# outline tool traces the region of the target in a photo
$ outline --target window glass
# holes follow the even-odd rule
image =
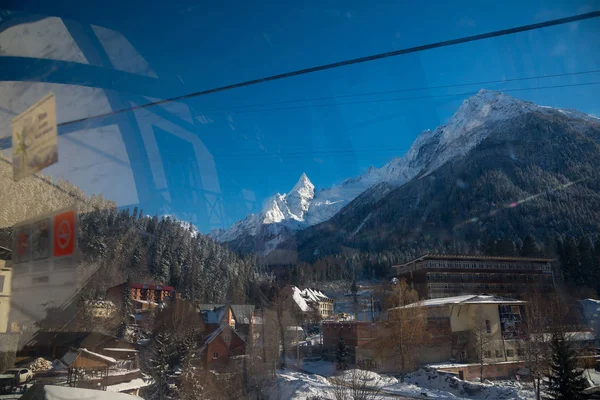
[[[388,2],[382,6],[354,0],[339,2],[212,2],[143,0],[71,2],[33,0],[0,4],[0,312],[1,370],[31,368],[44,384],[108,392],[131,391],[143,398],[197,398],[205,387],[215,391],[214,398],[253,398],[256,390],[275,399],[292,375],[307,385],[289,385],[291,399],[299,389],[326,398],[337,389],[331,379],[318,384],[303,372],[303,355],[324,354],[315,371],[354,371],[365,341],[379,375],[390,364],[399,374],[401,361],[431,354],[433,365],[455,361],[436,348],[452,348],[452,354],[466,363],[476,362],[476,333],[466,331],[464,341],[452,329],[468,324],[482,331],[467,306],[460,314],[450,311],[463,302],[485,304],[485,333],[495,343],[484,346],[487,362],[501,362],[537,332],[567,326],[569,332],[598,330],[600,279],[600,95],[600,15],[597,2],[588,0],[504,1],[501,6],[473,0],[424,4]],[[443,319],[447,335],[423,345],[429,313]],[[66,365],[65,374],[53,374],[58,361],[71,365],[77,357],[110,364],[107,369]],[[525,301],[519,314],[503,308],[503,302]],[[340,331],[353,333],[352,343],[340,344]]]

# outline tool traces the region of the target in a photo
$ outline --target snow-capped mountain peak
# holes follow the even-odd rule
[[[288,194],[288,196],[296,193],[304,197],[312,199],[314,196],[314,191],[315,187],[309,179],[306,173],[302,173],[298,181],[292,189]]]
[[[305,213],[309,210],[310,204],[315,195],[314,186],[305,173],[303,173],[299,180],[290,192],[286,195],[287,204],[292,214],[296,216],[298,220],[303,220]]]
[[[314,186],[305,173],[303,173],[290,192],[286,194],[277,194],[269,199],[266,203],[261,214],[263,216],[262,220],[264,224],[280,223],[285,220],[303,222],[306,213],[309,209],[311,200],[314,198]]]
[[[516,99],[499,92],[482,89],[475,95],[465,100],[456,112],[445,125],[438,126],[435,130],[427,130],[418,135],[407,153],[403,156],[394,158],[380,168],[371,167],[363,174],[357,177],[347,179],[340,184],[315,192],[315,188],[306,175],[302,174],[293,189],[286,194],[278,194],[269,199],[259,217],[251,216],[224,231],[214,231],[209,234],[219,241],[230,241],[246,233],[252,235],[260,234],[262,225],[266,246],[262,249],[267,252],[285,239],[282,235],[289,235],[291,231],[300,229],[326,221],[366,190],[384,181],[395,188],[418,176],[424,176],[431,173],[450,160],[463,156],[494,132],[493,125],[497,122],[511,119],[530,112],[553,113],[560,113],[570,116],[575,122],[584,119],[598,119],[576,111],[570,111],[536,105],[530,102]],[[256,238],[255,242],[259,242],[261,238]]]

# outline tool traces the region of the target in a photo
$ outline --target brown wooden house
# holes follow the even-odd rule
[[[79,348],[70,351],[64,355],[61,361],[66,365],[68,370],[67,381],[68,386],[94,389],[101,390],[106,390],[108,379],[108,372],[110,367],[117,363],[114,358],[102,355],[88,350],[84,348]]]
[[[244,356],[246,349],[246,343],[243,337],[230,326],[225,324],[221,326],[204,338],[204,343],[200,350],[200,357],[203,367],[210,369],[222,369],[228,367],[233,357]]]

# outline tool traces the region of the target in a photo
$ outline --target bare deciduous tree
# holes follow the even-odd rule
[[[526,298],[527,338],[524,343],[525,357],[526,363],[531,375],[537,400],[541,400],[541,386],[542,380],[548,369],[550,357],[550,345],[549,347],[550,336],[547,332],[550,327],[552,319],[552,302],[539,294],[535,293],[530,295]]]
[[[330,379],[333,385],[331,393],[331,400],[374,400],[380,398],[381,394],[381,386],[372,380],[370,372],[358,369],[353,369],[345,372],[343,375]]]
[[[419,301],[417,292],[409,287],[404,279],[392,287],[388,304],[394,305],[388,312],[385,329],[381,330],[376,351],[377,355],[383,359],[391,360],[400,373],[403,381],[405,373],[413,370],[416,366],[416,356],[420,347],[426,344],[427,339],[426,332],[426,314]]]
[[[246,355],[246,366],[245,364],[247,378],[246,389],[249,398],[253,398],[260,399],[265,388],[274,382],[276,375],[276,371],[279,361],[279,350],[280,342],[277,315],[276,311],[271,309],[265,308],[260,312],[255,329],[251,337],[248,338]]]
[[[486,317],[484,310],[481,306],[478,306],[474,315],[474,326],[475,328],[473,332],[474,345],[480,367],[480,381],[483,381],[483,366],[486,353],[492,350],[493,346],[493,335],[490,322]]]

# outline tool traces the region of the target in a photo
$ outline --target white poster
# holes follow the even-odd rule
[[[12,133],[13,173],[13,179],[17,181],[34,173],[58,161],[56,112],[56,100],[54,94],[50,93],[11,121]]]

